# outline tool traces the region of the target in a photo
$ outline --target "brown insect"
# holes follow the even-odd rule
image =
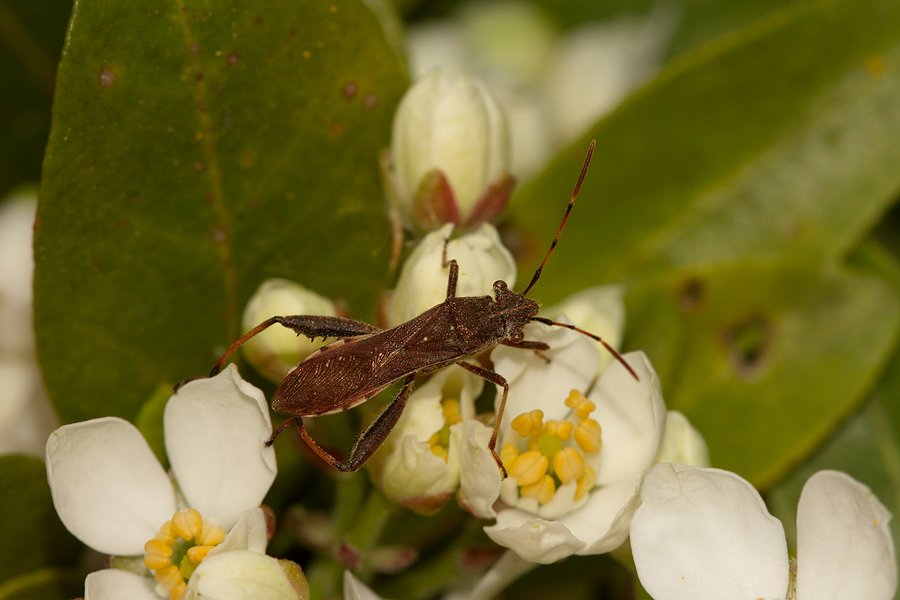
[[[328,464],[342,471],[357,471],[383,443],[397,422],[409,397],[416,373],[427,374],[454,364],[501,387],[503,391],[489,447],[504,477],[506,472],[495,448],[509,387],[507,381],[498,373],[465,361],[501,345],[542,353],[550,349],[546,343],[524,340],[523,326],[533,321],[578,331],[602,343],[637,380],[637,375],[615,350],[598,337],[574,326],[538,317],[539,304],[526,296],[540,277],[543,268],[556,245],[570,213],[587,170],[594,147],[592,142],[558,231],[542,263],[523,293],[512,292],[503,280],[493,283],[494,296],[456,297],[459,268],[455,260],[449,260],[449,275],[446,300],[409,321],[391,329],[383,330],[362,322],[339,317],[295,315],[271,317],[248,332],[231,346],[214,367],[210,376],[216,375],[230,355],[249,339],[277,323],[311,339],[333,337],[341,338],[316,351],[289,371],[280,385],[272,402],[273,410],[290,416],[273,434],[266,444],[271,445],[279,434],[294,423],[308,446]],[[357,440],[347,461],[343,463],[313,440],[303,426],[303,418],[333,414],[347,410],[371,399],[402,378],[403,389]]]

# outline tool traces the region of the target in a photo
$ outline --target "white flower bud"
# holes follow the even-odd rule
[[[390,153],[393,172],[385,172],[390,198],[413,223],[427,230],[435,229],[448,222],[473,227],[498,215],[506,205],[512,186],[512,178],[508,175],[509,163],[508,130],[499,105],[481,82],[463,76],[452,83],[436,70],[413,85],[400,102],[394,120]]]
[[[623,300],[623,287],[616,285],[590,287],[575,293],[554,306],[541,311],[541,315],[556,320],[564,313],[569,322],[602,338],[607,344],[618,349],[622,340],[625,321],[625,308]],[[605,369],[613,359],[613,355],[598,342],[597,346],[601,355],[600,370]]]
[[[479,229],[449,242],[447,246],[448,267],[442,267],[444,244],[452,232],[454,226],[449,224],[425,236],[404,263],[388,312],[389,326],[395,326],[406,322],[446,299],[449,273],[449,260],[456,259],[459,265],[459,276],[456,293],[456,297],[492,295],[494,281],[503,280],[513,289],[516,275],[516,266],[511,254],[502,244],[495,228],[485,222]]]
[[[335,305],[329,300],[291,281],[283,279],[272,279],[264,282],[252,296],[245,309],[242,319],[243,331],[248,331],[272,316],[297,315],[336,315]],[[291,330],[280,326],[273,326],[247,341],[242,347],[244,357],[258,372],[273,382],[280,382],[291,368],[324,344],[324,340],[318,338],[314,341],[304,336],[299,336]]]
[[[687,465],[705,468],[710,466],[709,451],[703,435],[699,432],[681,412],[670,410],[667,415],[663,436],[655,462],[658,463],[663,462]]]
[[[305,600],[309,598],[309,586],[298,564],[285,560],[279,560],[261,553],[249,551],[233,551],[210,556],[203,560],[191,577],[184,598],[188,600],[220,600],[243,599],[266,600]]]

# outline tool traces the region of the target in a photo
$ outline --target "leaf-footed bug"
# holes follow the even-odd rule
[[[212,370],[210,376],[216,375],[233,352],[252,337],[277,323],[311,339],[334,337],[338,340],[316,351],[289,371],[278,388],[272,402],[273,410],[290,416],[265,443],[270,446],[279,434],[294,423],[308,446],[328,464],[341,471],[357,471],[383,443],[396,424],[409,397],[416,373],[427,374],[447,366],[455,364],[503,388],[489,447],[504,479],[506,471],[495,449],[509,388],[507,381],[498,373],[465,361],[501,345],[542,353],[550,349],[546,343],[524,340],[523,328],[529,321],[568,328],[588,336],[604,345],[636,380],[638,376],[616,351],[597,336],[577,327],[537,316],[539,303],[526,296],[539,279],[543,268],[557,244],[584,179],[595,145],[592,141],[575,187],[556,235],[542,263],[523,292],[513,292],[502,279],[493,283],[494,296],[456,297],[459,268],[456,260],[450,260],[446,301],[391,329],[383,330],[362,322],[340,317],[296,315],[271,317],[246,333],[227,350]],[[402,378],[403,387],[397,396],[358,438],[345,464],[314,441],[303,426],[303,418],[333,414],[347,410],[371,399]]]

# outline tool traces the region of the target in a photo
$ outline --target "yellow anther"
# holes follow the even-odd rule
[[[511,426],[520,436],[525,437],[541,433],[543,429],[543,412],[537,409],[526,413],[522,413],[514,419]]]
[[[518,485],[525,486],[536,483],[546,474],[549,464],[548,458],[538,451],[534,450],[530,450],[521,454],[517,457],[508,471],[510,476],[518,478]]]
[[[159,531],[155,537],[155,539],[163,542],[171,546],[175,543],[177,536],[173,529],[172,522],[167,520],[160,528]]]
[[[174,589],[172,589],[169,596],[169,600],[183,600],[186,590],[186,582],[182,581],[176,585]]]
[[[176,565],[170,565],[154,572],[154,579],[165,589],[171,592],[179,583],[183,583],[184,579],[180,570]]]
[[[193,546],[187,550],[187,555],[194,564],[199,565],[206,556],[215,546],[211,545],[202,545],[200,546]]]
[[[461,422],[460,404],[458,400],[451,398],[446,398],[441,401],[443,411],[443,415],[446,425],[452,425]]]
[[[574,432],[574,438],[579,447],[586,452],[595,453],[600,450],[602,439],[602,431],[599,423],[593,419],[582,419],[578,425]]]
[[[206,521],[204,521],[202,525],[201,532],[195,543],[199,545],[205,545],[214,546],[223,542],[225,538],[226,534],[225,530],[221,527],[212,524]]]
[[[447,462],[449,457],[449,451],[445,446],[438,444],[430,446],[430,450],[433,455],[437,456]]]
[[[511,444],[504,444],[501,449],[500,454],[501,462],[508,468],[510,467],[519,455],[519,451],[516,447]]]
[[[147,542],[144,547],[145,555],[143,562],[148,569],[155,570],[161,569],[167,566],[171,565],[171,558],[173,551],[172,546],[155,539]]]
[[[570,447],[566,447],[554,454],[553,461],[553,465],[554,471],[562,484],[581,478],[585,472],[585,465],[582,455],[576,450]]]
[[[574,426],[573,422],[567,421],[548,420],[545,426],[545,432],[548,434],[553,435],[564,441],[570,439]]]
[[[566,406],[573,408],[580,419],[586,419],[596,407],[595,404],[586,398],[583,393],[573,388],[565,402]]]
[[[520,492],[523,497],[536,497],[539,503],[545,504],[551,500],[555,492],[555,484],[551,476],[545,474],[536,482],[522,487]]]
[[[579,500],[593,488],[596,480],[596,473],[592,467],[586,467],[584,474],[578,481],[574,498],[576,501]]]
[[[431,446],[440,445],[441,439],[441,431],[436,431],[427,442]]]
[[[202,528],[202,517],[196,509],[191,508],[177,513],[172,517],[173,531],[180,537],[186,541],[190,540],[200,533]]]

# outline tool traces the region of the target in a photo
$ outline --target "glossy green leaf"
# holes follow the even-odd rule
[[[0,537],[4,542],[0,547],[0,584],[24,573],[47,566],[58,566],[70,564],[78,543],[67,531],[57,517],[52,501],[44,463],[40,459],[17,455],[0,455],[0,513]]]
[[[830,267],[819,273],[806,267],[790,267],[774,264],[747,262],[670,275],[636,286],[628,292],[629,316],[626,347],[645,349],[660,376],[667,406],[683,411],[707,439],[713,466],[735,471],[759,487],[768,487],[811,452],[866,395],[883,368],[900,330],[900,292],[871,270]]]
[[[853,245],[895,198],[900,182],[900,147],[895,143],[900,135],[900,4],[836,0],[796,3],[735,34],[714,41],[678,59],[570,149],[517,195],[513,219],[523,230],[523,246],[529,255],[524,271],[536,267],[560,217],[591,137],[598,139],[593,160],[567,230],[536,292],[550,302],[587,284],[632,278],[678,268],[784,256],[794,261],[839,255]]]
[[[50,112],[56,68],[65,37],[65,32],[72,6],[71,0],[3,0],[0,5],[0,121],[0,197],[17,184],[25,182],[36,183],[40,176],[41,163],[50,127]]]
[[[84,0],[78,4],[59,71],[52,132],[46,155],[36,233],[35,311],[39,353],[50,393],[64,422],[111,414],[132,418],[157,385],[206,374],[222,350],[236,338],[243,305],[264,278],[289,277],[324,295],[343,299],[357,317],[370,318],[387,273],[390,228],[384,211],[376,155],[388,142],[393,109],[407,83],[402,65],[370,10],[355,0],[320,3],[277,1],[262,5],[244,0],[197,0],[163,5],[147,1]]]

